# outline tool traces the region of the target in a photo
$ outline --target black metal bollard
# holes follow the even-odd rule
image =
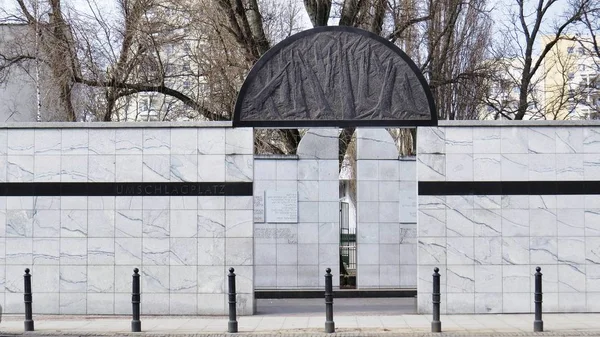
[[[236,311],[236,288],[235,279],[236,275],[234,272],[234,268],[230,268],[228,276],[229,293],[228,296],[229,310],[228,333],[238,333],[238,325]]]
[[[134,268],[133,272],[134,272],[133,276],[132,291],[132,313],[131,332],[141,332],[140,309],[141,296],[140,293],[140,277],[138,268]]]
[[[24,331],[34,331],[34,322],[32,316],[32,295],[31,278],[30,269],[26,267],[24,278],[24,294],[25,312]]]
[[[431,325],[431,332],[441,332],[440,309],[441,298],[440,289],[440,279],[439,268],[435,267],[433,277],[433,291],[432,295],[433,311],[433,319]]]
[[[327,267],[325,278],[325,296],[326,312],[325,333],[335,333],[335,324],[333,320],[333,299],[332,278],[331,269]]]
[[[542,288],[542,277],[541,268],[536,266],[535,281],[535,292],[534,297],[535,309],[534,332],[543,332],[542,308],[542,295],[543,297]]]

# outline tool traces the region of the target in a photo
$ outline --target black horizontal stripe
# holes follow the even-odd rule
[[[600,194],[600,181],[483,181],[475,182],[463,181],[441,182],[426,182],[422,181],[418,183],[418,194],[426,196],[459,195],[567,195]]]
[[[163,183],[155,182],[146,182],[142,183],[130,182],[125,183],[103,182],[45,182],[15,183],[0,183],[0,196],[187,196],[252,196],[253,186],[252,182],[167,182]]]

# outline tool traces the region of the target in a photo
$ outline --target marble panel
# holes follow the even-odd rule
[[[168,208],[170,204],[170,197],[168,196],[142,196],[143,204],[142,208],[145,210],[161,210],[168,209]]]
[[[144,238],[142,241],[142,251],[143,263],[146,265],[157,265],[162,266],[167,265],[168,267],[170,260],[170,243],[169,238]]]
[[[588,300],[587,295],[583,293],[579,293],[559,292],[558,295],[558,309],[562,312],[577,313],[586,312],[586,300]]]
[[[198,196],[171,196],[170,201],[169,210],[198,210]]]
[[[556,209],[531,209],[529,218],[530,224],[530,236],[557,236],[557,220]]]
[[[474,247],[474,241],[472,237],[467,238],[459,237],[448,237],[447,240],[447,262],[449,265],[454,264],[471,264],[475,262]]]
[[[198,202],[197,209],[200,210],[220,210],[225,209],[225,197],[223,196],[199,196],[198,198]]]
[[[265,266],[255,265],[254,267],[255,271],[255,275],[254,279],[255,285],[255,289],[265,288],[270,289],[276,288],[276,277],[273,277],[273,275],[276,275],[276,265]]]
[[[33,155],[34,151],[35,137],[33,129],[7,129],[7,141],[8,155]]]
[[[556,153],[556,148],[557,138],[555,128],[551,127],[531,127],[527,129],[528,145],[528,149],[529,153],[544,154],[552,154]]]
[[[473,181],[474,172],[473,165],[473,154],[446,154],[446,181]]]
[[[475,280],[474,291],[477,293],[501,293],[503,290],[502,266],[498,265],[477,265],[475,274],[474,279]]]
[[[474,233],[473,210],[467,209],[448,209],[446,212],[446,229],[448,237],[472,237]]]
[[[221,238],[198,238],[198,265],[205,265],[216,266],[224,264],[225,250],[225,239]]]
[[[416,243],[412,244],[401,244],[399,245],[400,251],[400,265],[411,264],[416,264],[417,262],[417,247]]]
[[[380,269],[381,265],[366,265],[362,264],[357,266],[357,287],[362,288],[379,288],[380,284]]]
[[[298,160],[275,160],[276,166],[276,180],[297,180],[298,174]],[[273,176],[270,177],[273,178]]]
[[[5,155],[0,155],[0,182],[6,182],[7,180],[7,156]]]
[[[593,127],[584,127],[582,131],[583,133],[583,151],[586,153],[600,153],[600,130]]]
[[[379,244],[379,260],[380,264],[385,265],[400,265],[400,244]],[[365,247],[361,244],[361,248]]]
[[[566,292],[585,292],[586,282],[586,265],[580,264],[576,264],[567,262],[558,266],[558,289],[559,293]]]
[[[418,215],[418,233],[419,237],[437,237],[446,236],[446,210],[426,210],[420,209]]]
[[[298,181],[298,201],[319,201],[319,181],[315,180],[304,180],[302,181]],[[339,190],[334,191],[337,193]]]
[[[487,153],[481,154],[477,153],[473,155],[473,177],[474,181],[500,181],[502,178],[502,155],[495,153]]]
[[[590,209],[588,208],[584,210],[585,232],[585,236],[593,236],[595,237],[600,236],[600,209]]]
[[[169,285],[169,289],[171,293],[197,293],[197,279],[198,275],[197,266],[175,266],[171,265],[170,268]]]
[[[60,182],[61,178],[61,155],[44,155],[42,156],[37,156],[35,157],[33,170],[35,182]]]
[[[140,270],[141,278],[141,286],[145,294],[146,293],[168,293],[170,290],[170,266],[153,266],[145,264],[144,268]]]
[[[143,129],[117,129],[115,137],[116,137],[115,146],[116,150],[116,154],[142,154],[143,148]]]
[[[555,262],[551,264],[536,264],[532,260],[532,264],[533,265],[529,266],[530,282],[530,292],[533,293],[535,292],[535,268],[539,266],[543,275],[543,293],[555,293],[559,291],[558,278],[558,266]]]
[[[397,159],[398,155],[398,149],[393,139],[387,130],[380,128],[357,128],[356,132],[357,142],[357,159]]]
[[[113,238],[89,238],[88,241],[88,264],[93,265],[114,265],[115,261],[115,243]]]
[[[62,129],[62,153],[67,154],[88,155],[89,141],[89,134],[88,129]]]
[[[255,158],[254,165],[254,181],[261,180],[273,180],[277,179],[277,159],[269,159]],[[300,165],[300,161],[297,161],[298,165]]]
[[[276,253],[276,262],[278,266],[283,265],[298,265],[298,244],[277,244]]]
[[[87,238],[60,238],[60,257],[59,261],[61,265],[83,265],[87,264]]]
[[[380,223],[378,227],[379,229],[379,242],[383,244],[396,243],[400,243],[400,228],[398,224],[392,223]]]
[[[556,154],[530,154],[528,159],[529,161],[529,179],[534,181],[545,180],[552,181],[556,180]]]
[[[225,245],[225,265],[252,265],[253,261],[253,239],[249,238],[227,238]]]
[[[298,265],[298,287],[305,288],[317,288],[319,285],[319,280],[322,276],[320,272],[319,267],[315,265]]]
[[[318,252],[319,254],[319,264],[323,272],[327,268],[332,268],[332,274],[335,275],[339,272],[339,244],[319,244]],[[335,287],[335,280],[334,285]]]
[[[319,180],[319,160],[313,160],[303,159],[298,161],[298,180]],[[271,179],[273,179],[274,175],[270,175]]]
[[[451,127],[445,127],[445,143],[446,153],[473,153],[473,128]]]
[[[279,288],[294,288],[298,286],[298,265],[277,265],[276,274],[276,286]]]
[[[518,265],[522,265],[529,264],[529,237],[502,237],[502,256],[503,264]]]
[[[339,192],[339,180],[322,180],[318,182],[319,187],[318,190],[318,196],[320,201],[339,201],[340,197]]]
[[[82,314],[86,312],[87,302],[87,298],[86,293],[65,293],[61,292],[59,296],[59,314],[64,315],[69,315]]]
[[[512,236],[529,236],[530,230],[529,215],[529,211],[524,209],[503,209],[501,215],[502,213],[502,235],[511,237]]]
[[[446,160],[445,155],[441,154],[420,154],[417,158],[417,165],[418,181],[446,181]]]
[[[359,201],[357,204],[357,212],[358,222],[379,222],[379,202],[365,202]],[[301,219],[300,221],[302,221],[302,217]]]
[[[59,266],[54,265],[54,266],[39,265],[31,269],[32,281],[32,287],[37,294],[36,289],[51,293],[54,292],[59,292],[60,287],[59,286],[60,282],[59,275]]]
[[[170,160],[170,180],[173,181],[190,182],[194,182],[198,180],[198,155],[188,155],[171,155]]]
[[[586,237],[585,240],[585,262],[593,264],[600,264],[600,237]],[[578,255],[578,259],[570,259],[569,261],[577,263],[581,263],[580,257]],[[581,254],[581,247],[577,247],[580,248],[574,251],[573,254]]]
[[[252,181],[253,177],[253,155],[225,155],[225,181]]]
[[[560,181],[571,180],[575,181],[584,179],[584,154],[556,154],[556,179]]]
[[[559,237],[557,245],[558,245],[558,258],[559,262],[564,263],[577,264],[581,264],[585,263],[586,257],[586,253],[585,246],[586,240],[592,238],[574,237]]]
[[[112,266],[99,266],[96,265],[92,266],[88,266],[87,273],[87,291],[91,293],[111,293],[115,291],[115,268]]]
[[[202,313],[198,313],[197,295],[195,293],[191,294],[185,294],[171,293],[169,296],[169,303],[170,310],[169,315],[191,315],[204,314]]]
[[[392,160],[380,160],[378,164],[378,176],[380,180],[389,181],[395,181],[399,180],[402,176],[403,180],[414,181],[416,180],[416,176],[415,165],[402,165],[402,173],[400,167],[399,162],[396,160],[397,156]],[[412,176],[410,175],[412,170]]]
[[[87,266],[77,266],[61,265],[59,270],[60,274],[60,293],[71,292],[87,292]]]
[[[155,155],[160,154],[169,154],[171,151],[171,129],[145,128],[147,129],[143,129],[143,154]]]
[[[5,128],[4,130],[0,130],[0,155],[6,155],[8,150],[7,147],[7,139],[8,135],[7,134],[8,132]]]
[[[302,244],[303,243],[319,243],[319,223],[298,223],[298,243]],[[257,240],[255,237],[255,241]]]
[[[446,128],[434,127],[423,127],[418,129],[417,146],[417,152],[419,155],[433,153],[433,154],[440,153],[445,153],[446,151],[445,144],[446,146]]]
[[[529,145],[528,134],[527,129],[518,127],[501,127],[501,154],[521,154],[528,153]]]
[[[141,210],[116,210],[115,227],[115,237],[129,237],[138,238],[142,236],[143,230],[143,214]]]
[[[116,177],[116,160],[115,156],[89,156],[89,167],[88,176],[90,181],[97,182],[114,182]]]
[[[58,238],[37,238],[37,237],[33,239],[33,265],[58,265],[60,256],[60,243]],[[1,251],[0,253],[3,257],[4,255]],[[4,242],[1,247],[4,248]]]
[[[319,245],[315,243],[311,244],[297,244],[298,254],[298,265],[315,265],[319,259]]]
[[[198,140],[197,142],[198,154],[225,154],[225,129],[217,128],[207,128],[198,130]]]
[[[9,182],[30,182],[34,181],[34,163],[33,156],[22,156],[10,155],[6,157],[7,162],[6,181]]]
[[[226,199],[226,206],[227,210],[253,210],[253,197],[251,196],[227,196]]]
[[[331,244],[335,244],[339,242],[340,238],[339,237],[340,233],[339,232],[339,224],[332,222],[324,222],[319,224],[319,243]]]
[[[448,293],[463,293],[465,297],[469,296],[465,293],[473,293],[475,288],[475,269],[473,265],[458,265],[454,266],[448,266],[447,271],[447,283],[446,285]]]
[[[402,288],[416,288],[417,286],[417,265],[400,265],[400,285],[398,285]]]
[[[378,210],[379,217],[378,221],[382,223],[398,223],[400,219],[399,220],[398,202],[379,202],[379,212]]]
[[[525,195],[502,195],[501,198],[501,208],[506,209],[504,208],[513,209],[528,209],[530,208],[529,201],[529,196]]]
[[[531,291],[530,286],[530,277],[531,271],[529,266],[525,265],[503,265],[502,268],[502,289],[504,293],[527,293]]]
[[[558,254],[557,241],[556,237],[530,237],[530,262],[537,265],[540,264],[550,264],[558,262]]]
[[[143,209],[143,197],[139,196],[120,196],[115,198],[115,209],[120,210],[139,210]],[[136,181],[141,181],[141,174],[140,179]],[[140,167],[140,173],[141,171],[141,165]]]
[[[225,154],[253,154],[253,128],[236,128],[234,129],[225,129]]]
[[[502,154],[501,163],[501,168],[502,180],[507,181],[525,181],[529,179],[529,172],[530,174],[529,164],[530,156],[525,154]]]
[[[253,210],[227,210],[226,212],[225,221],[226,237],[253,237]]]
[[[98,314],[109,315],[114,314],[114,294],[92,293],[87,295],[87,314],[90,315]]]
[[[6,237],[33,237],[33,228],[34,216],[35,212],[31,210],[7,210],[6,214],[2,214],[1,218],[4,218],[5,222],[5,233]]]
[[[578,128],[558,127],[555,129],[556,135],[556,153],[583,153],[583,128]]]
[[[400,265],[380,265],[379,272],[380,272],[379,279],[379,287],[384,288],[400,288]]]
[[[59,210],[62,198],[59,196],[37,196],[33,198],[33,203],[32,208],[37,211],[42,210]],[[0,209],[6,208],[7,199],[13,199],[9,197],[10,198],[0,198]]]
[[[61,237],[87,237],[88,224],[87,211],[85,210],[61,210],[61,226],[60,233]]]
[[[96,154],[99,155],[114,155],[116,152],[116,129],[89,129],[89,151],[90,155]]]
[[[318,169],[319,176],[319,180],[339,180],[339,165],[338,160],[318,160],[319,170]],[[357,166],[359,163],[357,160]],[[377,171],[374,172],[377,173]]]
[[[586,153],[583,158],[584,176],[584,180],[593,180],[600,175],[600,153]]]
[[[194,238],[170,238],[170,266],[178,265],[182,265],[189,266],[198,264],[198,239]]]
[[[300,223],[304,223],[319,222],[319,202],[298,202],[298,215]],[[360,209],[360,203],[358,207]]]
[[[427,238],[419,237],[418,246],[418,264],[423,265],[427,264],[432,265],[436,265],[445,264],[447,255],[446,250],[446,238]]]
[[[211,237],[215,238],[224,237],[225,233],[225,210],[199,210],[197,214],[197,233],[198,237]]]
[[[226,294],[205,294],[201,293],[197,295],[198,301],[198,313],[205,315],[223,315],[226,313],[225,308],[225,304]]]
[[[203,266],[198,268],[198,280],[197,284],[199,293],[222,293],[225,291],[226,275],[227,274],[225,268],[222,266]]]
[[[34,134],[35,154],[38,155],[44,155],[61,154],[61,129],[39,129],[34,131],[35,135]]]
[[[428,210],[432,209],[441,210],[445,210],[446,208],[446,201],[447,197],[445,196],[427,196],[419,195],[418,198],[418,204],[419,210]]]
[[[170,156],[165,154],[163,155],[148,155],[144,154],[143,158],[142,175],[142,181],[147,182],[166,182],[170,181],[171,175],[171,169]]]
[[[259,244],[255,243],[254,253],[255,255],[255,262],[254,260],[255,265],[276,265],[277,253],[277,244]]]
[[[142,238],[115,238],[115,265],[140,265],[142,261]]]
[[[88,157],[81,155],[61,155],[61,182],[88,182]]]
[[[502,237],[486,237],[484,238],[474,238],[474,259],[476,263],[480,265],[501,264],[502,262]]]
[[[586,295],[587,299],[586,303],[588,312],[599,312],[600,310],[600,293],[596,292],[595,293],[589,292]]]
[[[141,315],[168,315],[170,312],[170,295],[165,293],[149,293],[144,295],[143,300],[141,304]]]
[[[452,314],[456,313],[456,314],[468,312],[474,312],[474,294],[448,293],[447,296],[446,314]]]
[[[115,210],[88,210],[88,238],[98,237],[111,238],[115,236]]]
[[[32,238],[5,238],[6,260],[6,264],[23,265],[31,265],[33,261],[32,248]]]
[[[503,293],[475,293],[474,304],[474,311],[476,314],[483,313],[502,313],[503,307]]]
[[[34,313],[39,314],[59,314],[59,292],[55,293],[36,293],[35,300],[32,304],[32,309]]]
[[[357,181],[375,181],[379,180],[379,168],[377,160],[357,160],[356,164],[357,168],[356,167],[357,175]],[[321,179],[322,174],[320,174],[318,179]]]
[[[138,182],[142,181],[143,159],[142,155],[116,155],[116,172],[115,177],[116,181],[123,182]]]
[[[473,209],[473,235],[479,237],[493,237],[501,235],[502,225],[502,218],[500,214],[500,210],[496,209],[485,209]]]
[[[166,210],[144,210],[142,213],[142,231],[143,237],[154,237],[158,238],[165,237],[169,237],[170,233],[169,210],[165,209]],[[178,222],[173,222],[174,226],[177,226]]]
[[[362,222],[357,224],[357,240],[358,244],[376,244],[380,242],[379,231],[379,223],[372,223]]]
[[[586,291],[588,295],[593,292],[600,292],[600,265],[596,264],[587,264],[586,267]]]

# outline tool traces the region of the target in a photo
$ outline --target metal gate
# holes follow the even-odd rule
[[[341,276],[340,283],[340,287],[351,288],[355,288],[356,284],[356,257],[357,259],[356,250],[356,228],[349,228],[349,204],[345,202],[341,202],[340,205],[340,272]]]

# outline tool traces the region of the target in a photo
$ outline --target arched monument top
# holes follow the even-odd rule
[[[253,67],[242,86],[236,102],[233,122],[234,126],[293,128],[301,127],[334,126],[344,127],[353,126],[414,126],[437,125],[436,109],[428,84],[418,68],[406,54],[391,42],[370,32],[353,27],[330,26],[314,28],[291,36],[270,49]]]

